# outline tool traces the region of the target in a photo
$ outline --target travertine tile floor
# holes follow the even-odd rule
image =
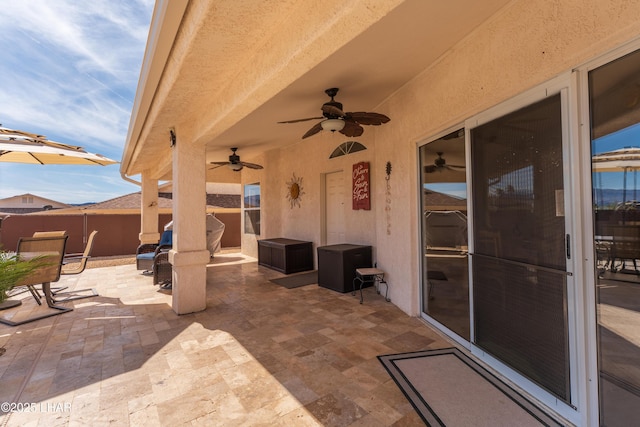
[[[0,402],[13,402],[11,414],[1,407],[0,426],[126,425],[287,426],[396,426],[423,425],[420,419],[379,362],[376,355],[445,347],[452,345],[417,318],[411,318],[369,288],[365,289],[365,303],[360,306],[358,297],[311,285],[289,290],[268,281],[282,275],[238,254],[221,254],[208,269],[207,311],[178,317],[170,307],[171,296],[152,285],[152,278],[140,275],[133,265],[90,269],[77,276],[65,276],[56,284],[79,288],[95,287],[101,296],[73,302],[74,311],[16,327],[0,325],[0,346],[7,350],[0,357]],[[22,313],[36,307],[32,296],[23,293]]]

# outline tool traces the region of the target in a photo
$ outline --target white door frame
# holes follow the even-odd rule
[[[562,129],[563,141],[565,232],[571,236],[571,259],[567,259],[567,298],[568,312],[569,370],[572,406],[556,398],[533,382],[473,344],[475,340],[472,327],[471,340],[471,353],[505,376],[534,397],[572,422],[579,424],[581,417],[575,406],[586,409],[582,388],[583,376],[579,374],[582,358],[579,353],[580,343],[584,341],[582,330],[578,325],[584,325],[584,310],[578,296],[582,294],[577,285],[580,275],[576,276],[576,260],[582,259],[582,242],[579,230],[581,225],[573,208],[575,204],[574,196],[577,192],[573,186],[580,171],[572,167],[577,163],[571,160],[575,157],[576,125],[576,114],[575,92],[575,80],[569,72],[477,115],[464,122],[465,126],[468,159],[472,150],[470,134],[471,129],[548,97],[560,94],[561,98]],[[468,184],[469,216],[469,236],[474,236],[473,211],[473,183],[470,179]],[[473,237],[469,242],[469,252],[474,254]],[[473,296],[473,275],[470,275],[470,291]],[[473,255],[469,265],[473,267]],[[473,312],[471,316],[473,323]]]

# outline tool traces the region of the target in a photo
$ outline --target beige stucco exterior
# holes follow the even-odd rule
[[[242,252],[257,257],[257,239],[279,237],[313,241],[314,248],[323,245],[324,174],[344,170],[346,196],[351,192],[351,166],[361,161],[371,162],[371,210],[351,210],[351,199],[345,199],[346,242],[373,246],[374,261],[386,272],[391,302],[413,317],[420,314],[421,261],[417,146],[465,123],[470,117],[630,43],[640,48],[640,3],[633,0],[524,0],[486,2],[486,16],[479,17],[475,2],[381,1],[324,2],[322,7],[299,1],[258,2],[249,8],[242,2],[184,2],[185,18],[174,28],[175,42],[155,80],[143,73],[122,163],[122,174],[146,173],[149,179],[173,179],[175,192],[204,189],[204,181],[213,179],[206,167],[192,163],[226,159],[229,147],[238,147],[242,160],[264,165],[262,170],[243,169],[239,174],[241,184],[261,184],[261,235],[242,234]],[[391,117],[390,123],[378,127],[368,126],[358,141],[368,149],[329,160],[330,153],[349,137],[323,132],[303,141],[300,136],[312,125],[276,125],[276,121],[313,116],[326,99],[319,90],[341,84],[346,89],[366,86],[351,101],[340,99],[350,111],[375,111]],[[425,32],[438,28],[417,47],[407,40],[407,56],[392,65],[386,55],[405,48],[401,42],[388,49],[350,52],[350,46],[375,39],[377,26],[402,16],[409,17],[414,8],[424,14]],[[204,288],[204,262],[198,261],[205,242],[185,241],[183,255],[174,247],[174,259],[189,259],[178,265],[177,286],[187,286],[195,304],[174,308],[179,314],[205,309],[199,302]],[[183,237],[203,235],[204,222],[189,220],[189,212],[200,210],[196,196],[177,197],[177,230],[188,230]],[[576,418],[583,425],[597,425],[593,411],[584,407],[595,398],[589,391],[582,391]],[[300,207],[289,205],[286,183],[294,176],[303,178]],[[178,147],[168,147],[168,128],[176,129]],[[450,34],[443,30],[467,25],[467,32]],[[385,165],[391,163],[389,204]],[[151,90],[156,98],[143,105]],[[385,77],[397,79],[385,87]],[[180,275],[188,276],[188,282],[180,283]],[[163,1],[156,8],[169,7]],[[369,65],[376,58],[379,66]],[[144,63],[153,63],[149,55]]]
[[[416,146],[424,139],[437,134],[494,105],[571,69],[640,35],[640,5],[633,1],[512,2],[431,66],[413,79],[383,103],[372,109],[393,118],[388,125],[367,129],[359,139],[369,149],[348,156],[328,159],[334,148],[346,139],[342,136],[326,133],[247,160],[269,165],[268,170],[242,172],[243,183],[260,182],[262,186],[263,230],[262,238],[280,236],[313,241],[316,246],[321,244],[321,190],[322,174],[338,170],[351,171],[351,165],[360,161],[371,161],[372,211],[353,211],[347,208],[348,242],[372,245],[377,263],[388,272],[393,302],[410,315],[417,315],[419,311],[418,287],[419,279],[419,232]],[[304,178],[304,193],[300,208],[290,208],[286,196],[286,183],[293,173]],[[385,215],[385,165],[388,160],[392,165],[391,235],[387,234]],[[255,236],[243,235],[243,250],[250,255],[257,256]],[[350,181],[344,184],[350,190]]]

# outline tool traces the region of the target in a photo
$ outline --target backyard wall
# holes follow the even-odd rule
[[[5,250],[15,250],[19,238],[33,235],[37,231],[66,230],[69,237],[67,242],[66,253],[72,253],[83,252],[87,236],[94,230],[98,230],[92,251],[93,257],[104,256],[127,255],[135,254],[137,248],[140,243],[138,239],[141,220],[139,214],[97,214],[75,215],[35,215],[12,215],[2,219],[0,231],[0,240],[1,248]],[[240,213],[218,213],[214,215],[225,224],[225,230],[221,242],[221,247],[240,247]],[[161,232],[165,224],[171,221],[171,214],[159,214],[159,232]]]

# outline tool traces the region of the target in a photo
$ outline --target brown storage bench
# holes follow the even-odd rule
[[[270,268],[283,273],[288,274],[305,271],[313,270],[313,255],[312,242],[283,238],[274,238],[268,239],[258,240],[258,264]]]

